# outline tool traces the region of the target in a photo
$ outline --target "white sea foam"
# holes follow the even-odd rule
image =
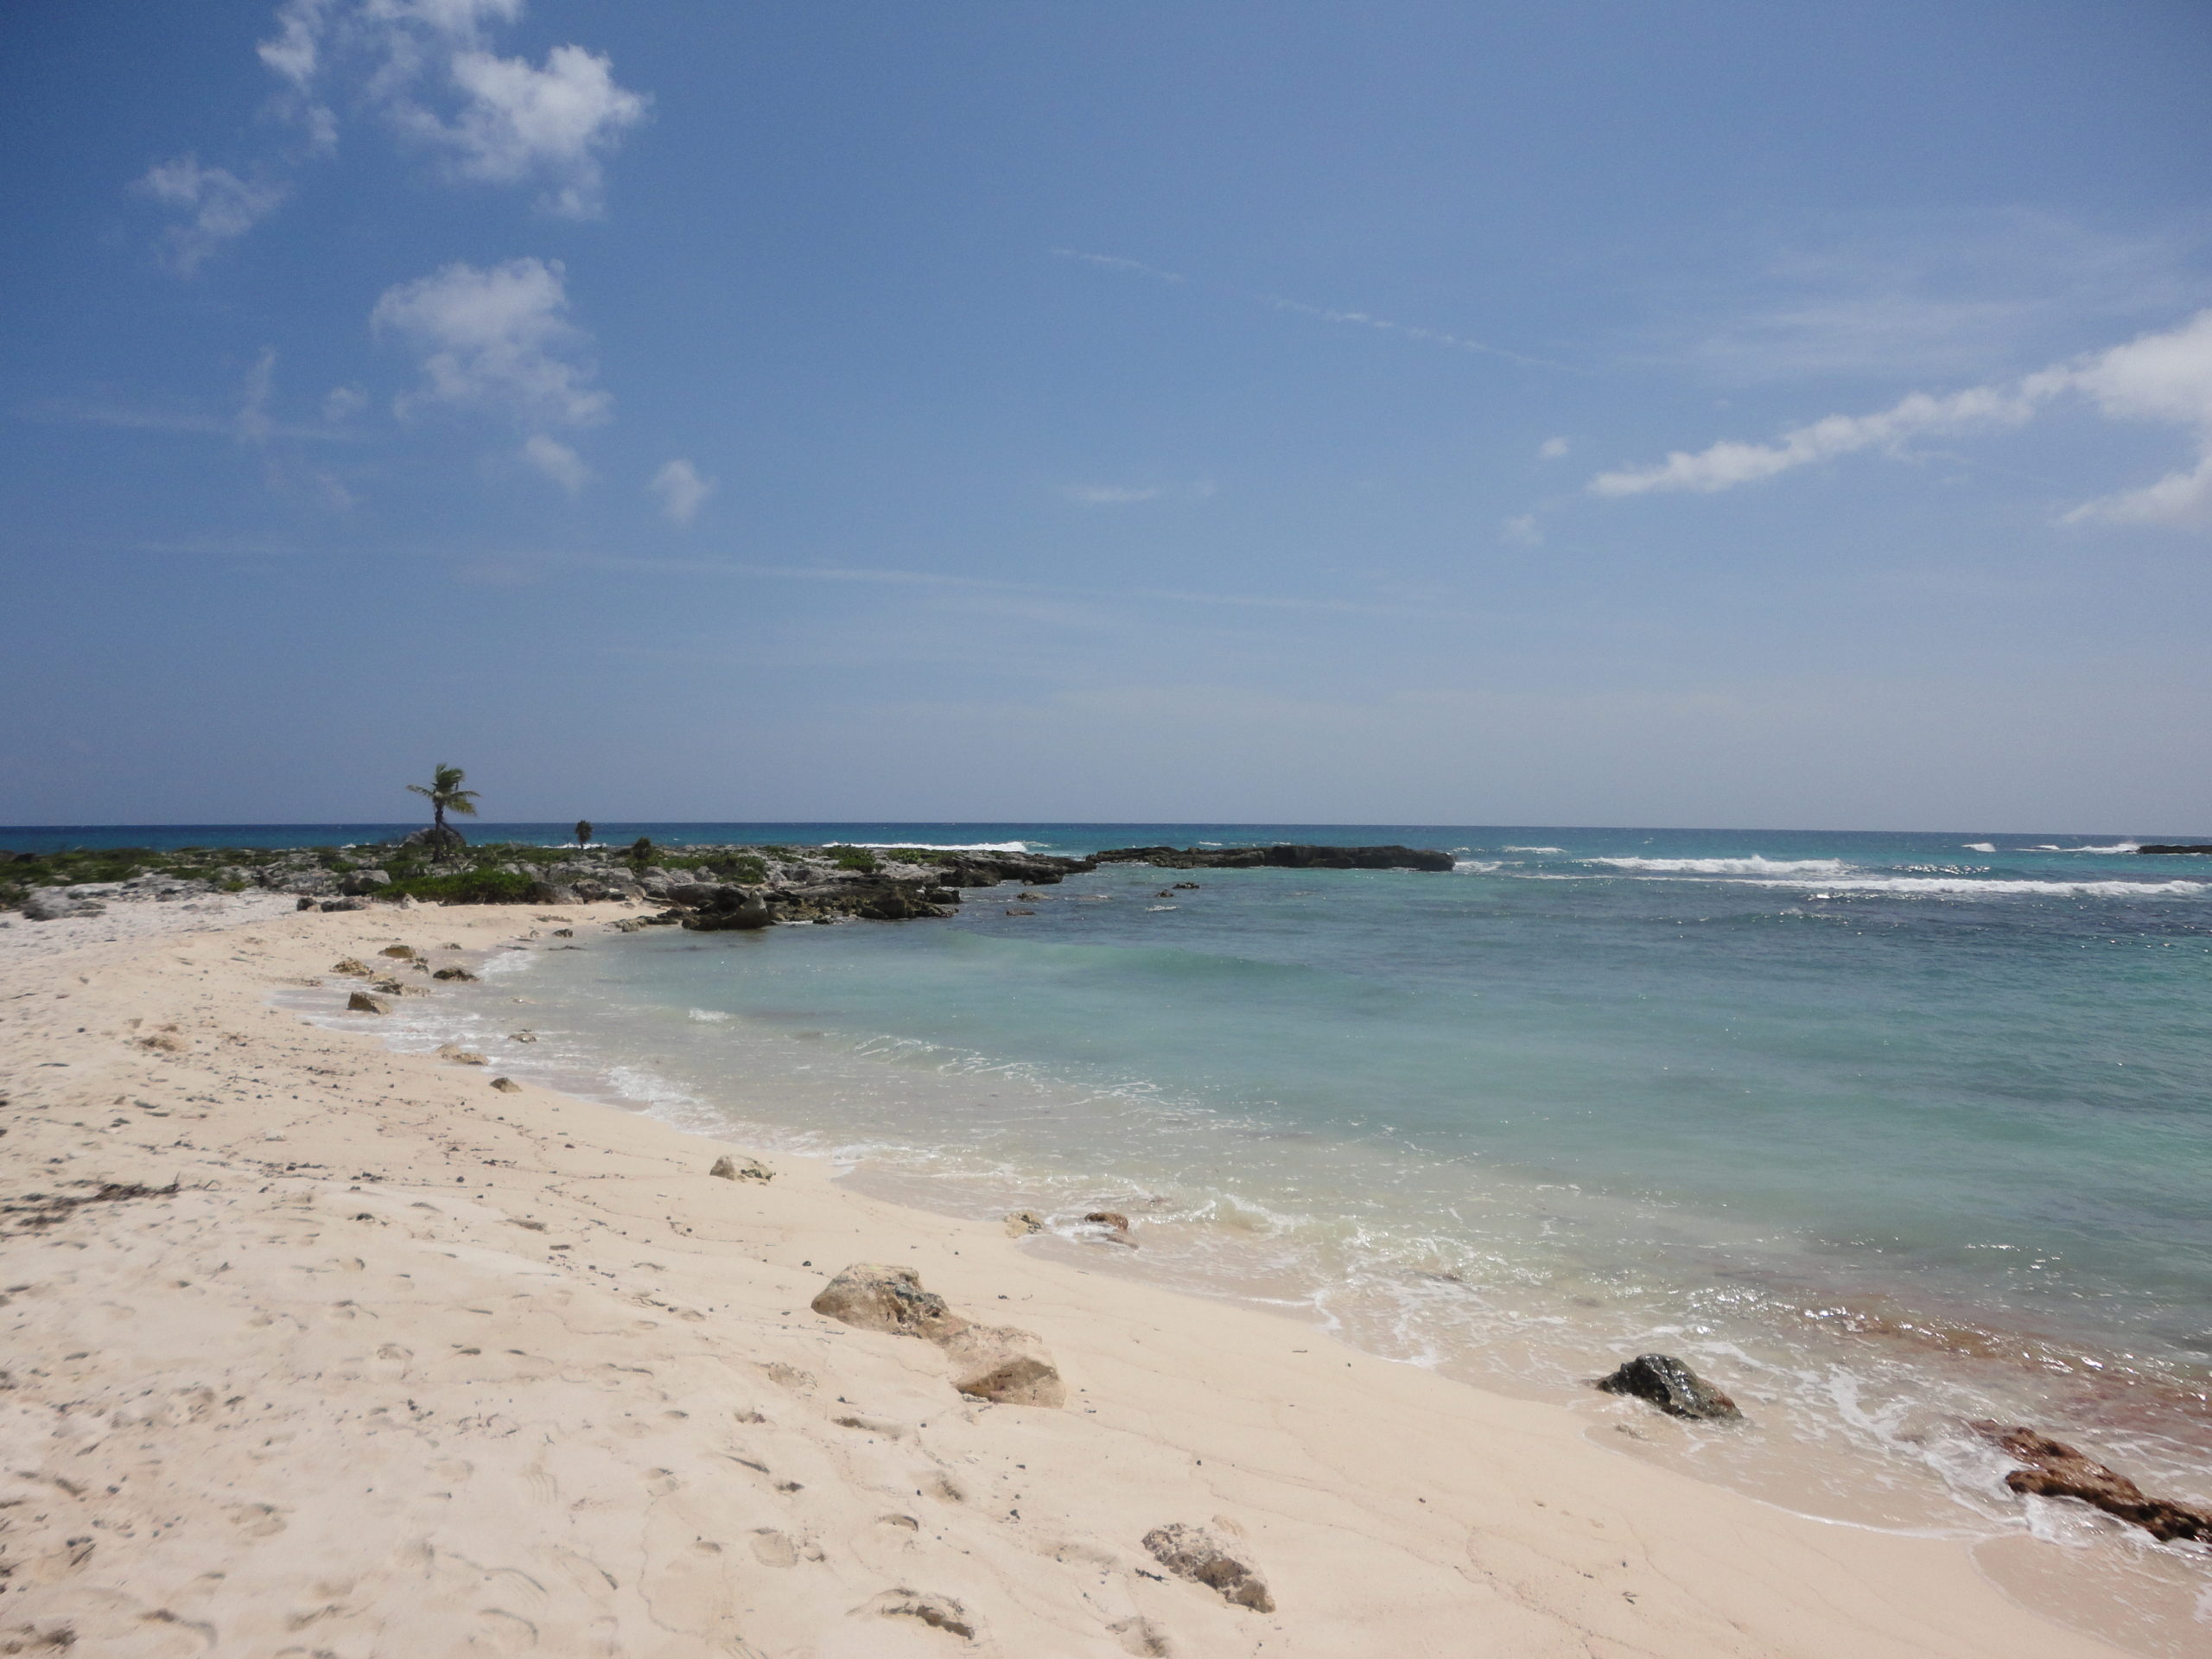
[[[1984,853],[1993,853],[1996,851],[1994,844],[1988,842],[1964,844],[1964,849]]]
[[[1507,852],[1527,853],[1543,855],[1562,855],[1566,849],[1555,847],[1543,846],[1512,846],[1509,845],[1501,849]]]
[[[999,842],[976,843],[928,843],[915,842],[861,843],[841,842],[834,844],[873,850],[900,849],[955,852],[989,852],[1023,853],[1028,851],[1028,844],[1020,840]]]
[[[720,1022],[730,1020],[734,1016],[728,1012],[703,1009],[695,1007],[687,1010],[687,1017],[692,1020],[701,1022]]]
[[[1455,861],[1453,867],[1454,873],[1472,874],[1486,874],[1497,870],[1500,866],[1500,861],[1473,861],[1462,859]]]
[[[2105,845],[2088,845],[2069,848],[2058,847],[2039,848],[2035,850],[2048,850],[2069,853],[2105,854],[2133,854],[2139,851],[2139,843],[2130,841]]]
[[[1893,877],[1817,878],[1823,893],[1811,895],[1816,897],[1837,892],[1873,892],[1971,896],[2010,895],[2133,898],[2153,896],[2192,896],[2205,893],[2212,883],[2185,880],[2153,881],[2103,880],[2070,881],[2002,879],[1957,879],[1900,876]],[[1767,879],[1745,884],[1765,887],[1799,887],[1808,883]]]
[[[1813,877],[1823,878],[1844,874],[1853,868],[1842,861],[1824,859],[1793,861],[1772,860],[1757,855],[1736,858],[1675,858],[1600,857],[1581,861],[1634,872],[1687,875]]]

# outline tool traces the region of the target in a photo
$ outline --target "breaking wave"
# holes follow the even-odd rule
[[[1738,858],[1675,858],[1600,857],[1580,861],[1635,872],[1686,875],[1812,877],[1840,876],[1853,868],[1842,861],[1831,859],[1778,861],[1755,855]]]
[[[882,850],[902,849],[932,851],[1026,853],[1030,844],[1020,840],[996,842],[955,843],[932,843],[912,842],[836,843],[870,850]]]

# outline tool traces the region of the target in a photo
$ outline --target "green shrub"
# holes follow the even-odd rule
[[[524,902],[536,880],[531,876],[497,870],[479,868],[442,876],[414,876],[395,880],[381,891],[391,897],[409,896],[421,900],[459,904],[499,904]]]
[[[836,868],[874,874],[880,868],[878,861],[870,851],[855,848],[836,849],[833,861]]]

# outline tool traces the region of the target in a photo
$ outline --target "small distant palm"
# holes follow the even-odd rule
[[[446,825],[446,813],[449,810],[462,816],[476,816],[477,792],[460,787],[465,780],[465,772],[460,767],[442,764],[435,766],[432,785],[410,785],[408,790],[429,798],[434,806],[434,840],[442,848],[449,836],[459,839]]]

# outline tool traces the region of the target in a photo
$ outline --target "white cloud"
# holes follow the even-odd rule
[[[1541,545],[1545,538],[1536,514],[1529,513],[1507,518],[1501,524],[1502,539],[1518,544],[1533,547]]]
[[[378,333],[400,337],[420,354],[423,384],[396,406],[403,416],[416,404],[434,404],[502,413],[531,428],[588,425],[605,418],[612,400],[592,384],[594,366],[579,356],[589,339],[568,321],[563,264],[525,257],[488,270],[456,263],[418,281],[391,288],[379,298],[370,319]]]
[[[2070,522],[2093,518],[2179,525],[2212,520],[2212,309],[2176,327],[2001,385],[1978,387],[1942,397],[1916,392],[1878,414],[1831,416],[1786,432],[1772,444],[1724,441],[1696,453],[1675,451],[1662,464],[1600,474],[1588,486],[1595,493],[1617,496],[1669,490],[1714,492],[1869,448],[1896,454],[1913,436],[2025,423],[2050,402],[2069,393],[2085,397],[2107,418],[2149,421],[2190,429],[2199,450],[2198,463],[2144,486],[2088,503],[2066,516]]]
[[[521,447],[524,459],[531,466],[562,486],[572,497],[578,494],[593,476],[590,469],[573,448],[542,434],[532,434]]]
[[[257,47],[263,63],[283,83],[276,110],[307,131],[310,153],[327,153],[336,143],[339,102],[374,111],[399,130],[443,151],[454,179],[496,184],[542,183],[543,208],[568,217],[595,217],[604,188],[601,156],[645,115],[651,98],[617,85],[609,59],[573,43],[553,48],[542,67],[490,50],[493,30],[522,17],[524,0],[287,0],[276,14],[276,33]]]
[[[448,64],[452,80],[467,97],[465,105],[451,123],[411,104],[395,112],[404,127],[448,149],[456,176],[497,185],[542,179],[548,187],[539,203],[545,210],[572,218],[594,218],[601,211],[603,176],[598,152],[616,143],[622,130],[643,119],[649,99],[613,82],[610,60],[570,44],[552,49],[543,68],[479,50],[457,53]]]
[[[1564,458],[1571,450],[1570,440],[1563,436],[1554,436],[1545,441],[1537,449],[1538,458],[1545,460],[1555,460]]]
[[[132,186],[137,192],[187,217],[185,222],[171,226],[165,235],[170,263],[182,274],[189,275],[225,244],[244,234],[281,205],[288,188],[281,183],[248,181],[221,168],[201,167],[194,155],[188,153],[153,167]]]
[[[661,499],[663,513],[673,523],[680,526],[690,524],[702,504],[717,489],[716,482],[702,477],[690,459],[675,459],[664,465],[649,483],[648,489]]]

